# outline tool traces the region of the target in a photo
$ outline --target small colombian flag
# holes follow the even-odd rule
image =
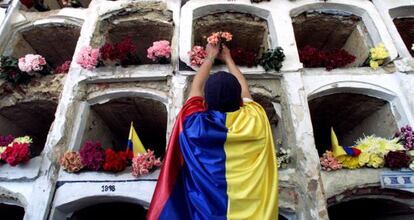
[[[139,153],[145,153],[146,151],[142,143],[139,138],[139,137],[134,128],[133,123],[132,121],[131,124],[130,131],[129,135],[127,149],[129,150],[133,150],[133,153],[134,157]]]

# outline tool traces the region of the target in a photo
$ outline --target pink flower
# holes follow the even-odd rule
[[[330,171],[341,169],[342,169],[342,164],[336,159],[331,151],[326,151],[320,159],[321,166],[323,170]]]
[[[80,50],[76,59],[76,62],[84,68],[88,70],[91,70],[95,68],[98,64],[99,53],[99,49],[93,49],[93,48],[89,46],[85,46],[87,47],[84,47]]]
[[[207,42],[214,45],[218,43],[220,39],[220,32],[214,32],[216,33],[212,33],[207,39]]]
[[[190,61],[192,66],[200,66],[203,64],[204,60],[207,56],[207,53],[203,47],[199,46],[194,46],[192,50],[188,52],[188,54],[190,57]]]
[[[161,58],[169,58],[171,54],[171,49],[169,41],[163,40],[159,41],[153,42],[153,46],[147,49],[147,57],[153,61],[156,61],[160,59]]]
[[[221,32],[215,32],[210,35],[207,39],[207,42],[214,45],[220,42],[221,41],[227,41],[227,42],[232,40],[232,34],[229,32],[223,32],[219,31]]]
[[[18,66],[21,71],[26,72],[30,75],[31,75],[35,74],[32,72],[40,71],[42,70],[44,65],[46,65],[46,61],[45,58],[40,55],[36,54],[28,54],[23,57],[19,58]]]
[[[161,162],[159,158],[155,158],[154,152],[148,149],[146,153],[137,155],[137,156],[132,159],[132,175],[136,176],[136,177],[148,174],[153,168],[161,166]]]
[[[231,41],[232,39],[232,34],[228,32],[221,32],[221,37],[225,39],[227,41]]]

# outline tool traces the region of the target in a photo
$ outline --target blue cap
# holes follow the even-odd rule
[[[223,112],[232,112],[237,110],[240,108],[241,100],[241,86],[236,77],[229,73],[224,71],[219,71],[209,76],[204,88],[205,100],[206,101],[208,110],[215,110]]]

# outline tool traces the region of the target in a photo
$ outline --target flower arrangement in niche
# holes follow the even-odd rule
[[[55,69],[55,73],[58,74],[63,74],[68,73],[71,63],[71,61],[67,60],[69,61],[66,61]]]
[[[337,170],[342,169],[342,164],[337,160],[339,159],[335,158],[332,152],[327,150],[320,159],[320,163],[322,168],[322,170],[329,171],[333,171]]]
[[[32,143],[32,139],[28,136],[27,136],[16,138],[6,146],[2,146],[1,149],[2,153],[1,151],[0,159],[12,166],[15,166],[22,163],[25,163],[30,160],[30,144]],[[10,141],[10,135],[4,139],[2,144],[4,144]]]
[[[140,154],[137,155],[137,156],[132,159],[132,175],[136,177],[137,177],[148,174],[150,171],[157,167],[160,167],[162,163],[160,159],[159,158],[155,158],[154,152],[148,149],[146,153]]]
[[[303,48],[299,50],[299,54],[300,60],[304,65],[304,66],[309,68],[318,67],[325,67],[328,71],[336,68],[341,68],[347,66],[355,61],[355,56],[350,54],[346,51],[342,49],[337,49],[328,51],[320,50],[308,45]]]
[[[188,54],[190,57],[190,61],[192,66],[201,66],[204,62],[205,58],[207,57],[207,53],[203,46],[194,46],[191,51],[188,52]]]
[[[105,43],[99,50],[102,63],[106,63],[111,62],[116,64],[114,65],[120,65],[125,67],[129,65],[135,65],[140,64],[140,60],[136,54],[137,47],[134,43],[131,37],[127,37],[122,40],[122,41],[115,44]]]
[[[147,57],[153,61],[154,62],[162,64],[166,64],[170,62],[169,59],[171,55],[171,51],[170,42],[166,40],[160,40],[162,41],[157,41],[153,42],[153,45],[147,49]]]
[[[102,147],[101,148],[101,143],[99,142],[86,141],[82,147],[79,153],[80,153],[81,160],[83,165],[88,169],[95,171],[101,169],[105,159],[105,153]]]
[[[63,168],[65,171],[73,173],[78,172],[84,167],[83,163],[82,162],[80,154],[77,152],[69,151],[64,153],[59,162],[59,163]]]
[[[224,32],[220,31],[218,32],[214,32],[207,38],[207,42],[214,45],[219,44],[221,45],[222,43],[231,41],[233,37],[233,35],[229,32]]]
[[[89,46],[84,46],[86,47],[81,48],[77,56],[76,61],[82,68],[89,70],[91,70],[97,67],[99,60],[99,49],[93,49],[93,48]]]
[[[265,52],[260,59],[259,64],[267,71],[274,70],[279,72],[283,65],[282,63],[285,59],[285,56],[282,48],[280,47],[278,47],[274,49],[271,49]]]
[[[370,49],[369,64],[372,69],[376,70],[379,66],[383,64],[385,60],[389,57],[389,54],[383,43],[379,43],[376,47]]]
[[[40,55],[36,54],[28,54],[23,57],[19,58],[18,62],[18,66],[21,71],[26,73],[32,76],[37,72],[38,73],[43,73],[41,74],[45,75],[48,73],[46,69],[46,65],[47,65],[45,58]]]

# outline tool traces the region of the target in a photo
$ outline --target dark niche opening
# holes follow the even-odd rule
[[[24,208],[19,206],[1,203],[0,204],[0,213],[1,219],[10,220],[23,220],[25,213],[25,212]]]
[[[0,111],[0,135],[6,135],[10,134],[16,137],[21,136],[28,135],[32,137],[33,143],[31,146],[31,150],[32,156],[38,156],[43,150],[52,122],[54,121],[57,104],[50,101],[39,100],[37,101],[25,102],[10,106],[1,108]]]
[[[328,208],[329,219],[333,220],[364,219],[372,219],[378,220],[382,219],[393,220],[397,220],[414,219],[414,209],[408,205],[398,202],[392,200],[384,199],[380,199],[358,199],[340,203],[335,205],[333,205]]]
[[[90,206],[79,210],[74,212],[70,218],[67,219],[72,220],[85,220],[98,219],[102,220],[127,219],[142,219],[142,220],[146,219],[146,214],[147,210],[146,210],[140,205],[131,203],[123,202],[110,202],[108,203],[103,203]]]
[[[413,44],[414,44],[414,17],[404,17],[400,18],[395,18],[393,21],[397,29],[407,48],[413,57],[414,55],[414,50],[411,49]],[[414,10],[414,7],[411,9]],[[413,14],[414,16],[414,11]]]

